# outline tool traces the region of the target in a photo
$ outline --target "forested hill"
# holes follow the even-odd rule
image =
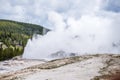
[[[28,23],[24,23],[15,21],[7,20],[0,20],[0,60],[3,60],[11,58],[17,55],[19,55],[23,53],[23,51],[28,39],[32,37],[33,34],[42,34],[43,27],[42,26]]]

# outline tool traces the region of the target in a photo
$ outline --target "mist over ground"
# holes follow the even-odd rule
[[[92,2],[91,2],[88,0],[78,0],[74,1],[70,0],[64,0],[63,2],[58,0],[54,0],[50,2],[49,5],[44,5],[41,9],[45,8],[44,12],[42,13],[46,12],[47,20],[46,21],[46,25],[50,27],[49,28],[53,29],[45,35],[43,36],[39,35],[41,36],[33,37],[32,41],[30,38],[25,48],[25,50],[23,54],[23,58],[36,59],[45,59],[52,58],[52,55],[58,53],[59,51],[63,51],[64,54],[58,54],[58,56],[68,56],[72,53],[76,53],[77,55],[88,54],[93,54],[100,53],[98,54],[108,53],[117,54],[115,53],[120,53],[120,38],[119,33],[120,27],[120,5],[119,7],[120,1],[118,0],[92,0]],[[40,0],[46,4],[49,2]]]

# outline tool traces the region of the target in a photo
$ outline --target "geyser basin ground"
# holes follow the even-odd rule
[[[5,74],[9,72],[13,72],[26,68],[31,66],[40,64],[46,62],[42,60],[38,60],[26,59],[22,59],[21,56],[16,56],[18,57],[14,57],[14,58],[10,60],[0,61],[0,75],[3,74]],[[0,80],[1,80],[1,79],[0,78]]]
[[[120,72],[120,55],[118,54],[98,54],[96,55],[89,55],[79,56],[68,58],[54,60],[46,62],[47,63],[40,64],[23,69],[15,72],[13,72],[2,74],[0,76],[0,80],[9,80],[13,79],[18,80],[52,80],[67,80],[65,79],[74,80],[97,80],[95,79],[104,80],[111,80],[109,76],[110,76],[116,73]]]

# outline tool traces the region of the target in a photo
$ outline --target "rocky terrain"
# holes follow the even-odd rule
[[[6,72],[0,73],[0,80],[68,80],[66,79],[71,80],[120,80],[120,79],[118,79],[120,75],[120,55],[118,54],[98,54],[94,55],[85,55],[72,57],[68,58],[58,59],[50,61],[45,61],[37,60],[37,65],[33,63],[36,62],[34,59],[27,62],[35,65],[30,65],[16,70],[12,70],[8,72]],[[25,62],[25,60],[22,61]],[[2,65],[1,65],[1,66],[5,67]],[[21,65],[17,66],[19,67]],[[19,61],[17,62],[19,63]]]

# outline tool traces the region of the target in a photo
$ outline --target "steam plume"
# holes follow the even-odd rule
[[[49,12],[48,13],[48,20],[49,24],[53,26],[53,30],[49,32],[45,35],[43,36],[39,36],[36,38],[33,37],[33,39],[28,41],[27,46],[26,44],[25,50],[23,56],[23,58],[42,59],[46,59],[50,58],[52,54],[57,52],[60,51],[64,51],[66,55],[65,56],[69,55],[71,53],[75,53],[79,55],[87,53],[89,54],[104,53],[119,53],[120,51],[120,38],[119,34],[120,26],[119,20],[120,22],[120,14],[119,12],[111,11],[112,10],[107,7],[111,4],[107,4],[112,0],[93,0],[93,2],[89,2],[89,0],[79,0],[82,2],[77,2],[80,4],[74,3],[77,5],[75,10],[71,9],[66,12],[62,13],[52,10]],[[70,6],[74,6],[76,5],[72,5]]]

